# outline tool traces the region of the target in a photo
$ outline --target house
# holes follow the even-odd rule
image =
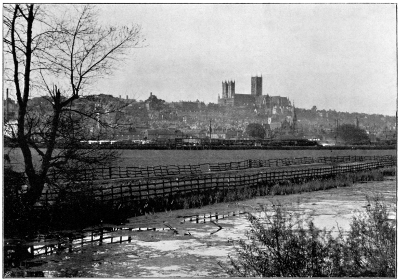
[[[166,140],[168,139],[173,140],[177,138],[183,138],[183,134],[180,130],[160,129],[149,129],[145,130],[143,135],[144,137],[144,139],[151,140]]]
[[[185,129],[187,130],[183,130],[182,132],[185,136],[187,138],[206,138],[207,136],[207,130],[203,129]]]

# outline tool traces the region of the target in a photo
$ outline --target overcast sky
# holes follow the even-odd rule
[[[221,82],[225,80],[236,80],[236,93],[250,94],[251,76],[263,75],[263,94],[286,96],[301,108],[311,108],[314,104],[319,109],[330,109],[340,111],[373,113],[395,115],[397,99],[396,30],[396,4],[206,4],[119,4],[115,5],[99,5],[102,18],[113,24],[139,23],[142,27],[147,47],[133,50],[112,78],[98,82],[98,92],[143,100],[148,98],[150,92],[167,101],[196,100],[215,103],[222,90]]]

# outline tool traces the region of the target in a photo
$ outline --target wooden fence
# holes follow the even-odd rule
[[[156,197],[167,197],[171,195],[190,193],[195,194],[208,190],[233,190],[237,188],[257,186],[270,182],[279,182],[284,180],[318,178],[346,172],[353,172],[396,165],[396,156],[382,156],[380,157],[352,157],[320,158],[310,161],[304,160],[304,164],[311,163],[319,163],[332,164],[322,166],[314,165],[290,167],[277,169],[261,169],[249,174],[224,172],[220,173],[203,173],[194,177],[139,178],[128,181],[118,181],[102,184],[88,184],[83,182],[74,189],[73,193],[86,192],[103,203],[120,204],[141,201]],[[80,251],[85,245],[102,244],[111,244],[127,242],[131,242],[135,231],[150,231],[173,230],[173,228],[127,228],[123,226],[116,228],[100,226],[96,229],[91,229],[50,240],[42,240],[25,245],[29,253],[35,256],[57,253],[62,251],[73,252]],[[182,222],[191,222],[200,223],[242,214],[233,212],[226,215],[221,213],[213,213],[201,215],[184,216]],[[54,203],[60,191],[48,190],[43,194],[41,201],[43,206]],[[247,161],[253,167],[265,166],[266,161]],[[280,159],[279,164],[293,165],[296,161]],[[235,165],[222,165],[222,169],[235,170]],[[5,246],[6,253],[10,250],[15,250],[14,246]],[[272,163],[274,161],[268,161],[268,164]],[[237,165],[238,171],[241,165]]]
[[[108,227],[100,225],[98,228],[91,229],[87,229],[77,232],[66,234],[60,234],[58,239],[42,237],[32,241],[27,247],[27,251],[34,256],[49,255],[56,253],[67,252],[78,252],[88,245],[119,244],[126,242],[130,243],[135,233],[146,231],[154,231],[161,232],[165,231],[176,230],[176,228],[166,226],[158,228],[140,227],[134,228],[123,226]],[[180,223],[204,223],[214,221],[216,221],[230,217],[238,216],[248,213],[243,211],[238,210],[223,213],[213,212],[182,217],[183,219]],[[5,249],[14,250],[16,249],[12,245]],[[217,229],[210,234],[212,234],[218,231]]]
[[[43,243],[43,245],[32,245],[27,248],[28,252],[34,256],[47,255],[55,253],[59,253],[63,251],[71,253],[72,252],[77,252],[83,249],[84,246],[91,245],[114,244],[119,244],[125,242],[131,242],[132,238],[133,232],[147,230],[149,231],[158,229],[152,228],[141,228],[137,229],[129,228],[112,228],[102,227],[95,230],[92,229],[83,231],[63,238],[58,240],[48,240],[37,243],[38,244]],[[169,231],[169,228],[164,229]]]
[[[181,175],[187,175],[200,174],[210,172],[215,172],[237,170],[244,170],[253,168],[270,167],[280,167],[294,165],[298,165],[318,163],[323,163],[327,164],[349,162],[360,162],[368,160],[378,160],[378,161],[390,156],[339,156],[335,157],[322,157],[314,158],[310,157],[292,158],[266,159],[250,159],[236,162],[218,163],[207,163],[195,165],[180,165],[152,166],[142,167],[138,166],[130,167],[106,167],[90,169],[83,169],[75,176],[81,181],[107,180],[129,178],[140,178],[161,177]],[[50,173],[50,177],[62,179],[62,174],[59,174],[54,170]]]
[[[325,163],[335,163],[331,165],[316,165],[300,166],[288,168],[272,169],[260,169],[255,172],[250,173],[240,172],[231,173],[227,172],[217,173],[200,173],[195,176],[175,177],[146,178],[118,181],[89,183],[81,182],[75,184],[73,188],[66,190],[77,195],[84,192],[97,200],[110,205],[122,205],[145,200],[157,197],[165,198],[173,195],[196,194],[209,190],[218,191],[225,191],[243,187],[250,187],[266,183],[300,179],[305,180],[315,178],[321,178],[341,173],[363,171],[388,166],[392,166],[396,164],[396,157],[392,156],[383,156],[372,160],[368,159],[367,157],[357,158],[358,161],[352,163],[353,157],[329,158],[318,159]],[[43,206],[50,205],[55,202],[60,192],[57,190],[48,189],[44,193],[40,201]],[[260,162],[255,161],[254,166],[260,167]],[[289,166],[293,162],[288,162]]]

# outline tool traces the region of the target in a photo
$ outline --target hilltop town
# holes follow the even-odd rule
[[[138,100],[103,94],[87,96],[74,101],[74,106],[78,108],[88,108],[96,115],[85,126],[89,135],[98,135],[98,130],[105,128],[99,124],[108,124],[108,132],[102,134],[103,140],[129,141],[184,138],[247,139],[251,138],[246,131],[249,124],[260,124],[265,130],[265,139],[278,139],[301,138],[334,144],[335,140],[335,134],[339,126],[345,124],[352,124],[364,130],[368,135],[370,143],[388,142],[394,143],[396,139],[396,117],[373,114],[340,112],[333,110],[320,110],[315,106],[309,109],[297,108],[287,97],[262,95],[262,77],[251,77],[251,94],[245,94],[235,93],[235,81],[222,81],[222,91],[218,96],[218,103],[205,103],[199,100],[193,101],[166,102],[151,92],[147,100]],[[6,124],[5,136],[11,136],[15,125],[18,108],[15,101],[9,98],[4,103],[4,117]],[[43,96],[29,100],[42,114],[46,114],[46,106],[50,105]]]

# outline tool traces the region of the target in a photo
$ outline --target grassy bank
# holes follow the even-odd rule
[[[323,180],[312,180],[301,183],[285,182],[276,184],[271,187],[269,195],[282,195],[323,190],[334,188],[351,186],[354,182],[376,181],[380,181],[384,180],[384,176],[394,176],[397,170],[393,167],[394,168],[384,168],[375,170],[365,171],[354,173],[346,173],[340,174],[334,177]]]
[[[354,182],[383,180],[385,176],[394,175],[396,171],[395,167],[354,173],[339,174],[329,178],[307,181],[261,182],[256,185],[228,190],[209,190],[199,193],[179,193],[164,197],[156,197],[117,205],[113,204],[103,204],[92,197],[90,191],[72,195],[68,194],[59,199],[56,203],[41,211],[25,208],[17,199],[8,199],[5,204],[4,227],[6,237],[18,235],[24,237],[56,230],[79,229],[104,222],[118,224],[124,223],[130,217],[170,210],[194,208],[217,203],[239,201],[259,196],[274,195],[282,195],[323,190],[334,188],[351,186]]]
[[[283,195],[324,190],[341,187],[350,187],[354,182],[365,181],[380,181],[384,180],[384,176],[394,176],[396,172],[396,168],[391,167],[374,170],[350,173],[339,174],[330,178],[307,181],[303,181],[295,182],[291,181],[279,182],[262,182],[255,186],[251,186],[239,188],[232,190],[220,191],[209,191],[196,194],[182,195],[171,196],[165,199],[159,198],[152,199],[142,202],[142,204],[136,208],[141,210],[138,215],[146,213],[153,213],[168,210],[194,208],[216,203],[239,201],[259,196],[274,195]]]

